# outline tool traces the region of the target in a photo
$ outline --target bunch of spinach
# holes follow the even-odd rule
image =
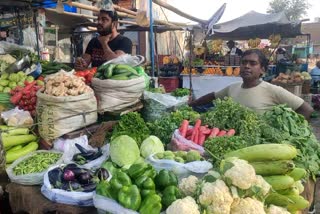
[[[145,139],[150,136],[150,131],[145,122],[139,113],[135,112],[129,112],[129,113],[122,115],[119,121],[115,126],[112,133],[112,138],[110,139],[113,139],[118,136],[123,135],[127,135],[131,137],[135,140],[139,147],[143,141]]]

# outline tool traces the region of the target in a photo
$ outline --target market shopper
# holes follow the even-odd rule
[[[97,38],[93,38],[89,43],[83,57],[77,59],[75,63],[75,70],[81,70],[85,69],[91,64],[92,67],[97,67],[105,62],[124,54],[131,54],[132,50],[132,43],[130,39],[122,35],[117,31],[118,19],[117,12],[112,10],[107,10],[101,9],[98,18],[98,23],[97,28],[99,35]]]
[[[312,107],[302,99],[283,88],[261,80],[261,77],[268,67],[268,61],[264,54],[259,49],[252,49],[244,52],[241,63],[240,72],[243,82],[237,82],[217,92],[210,93],[196,100],[189,103],[190,106],[199,106],[208,104],[217,98],[232,97],[237,102],[261,114],[270,109],[274,106],[280,104],[286,104],[298,113],[302,114],[307,120],[313,111]]]
[[[312,78],[312,84],[315,85],[320,81],[320,61],[317,61],[316,66],[317,67],[315,67],[311,70],[310,74]]]
[[[235,46],[235,42],[233,40],[229,40],[227,43],[227,45],[230,50],[228,53],[230,55],[235,55],[242,56],[243,52],[240,50],[242,49],[240,49]]]

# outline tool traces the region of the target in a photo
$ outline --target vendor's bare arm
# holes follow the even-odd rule
[[[311,115],[314,110],[308,103],[304,102],[296,111],[298,113],[304,116],[305,118],[305,119],[309,120]]]
[[[190,106],[194,106],[205,105],[211,103],[215,98],[215,92],[211,92],[213,93],[210,93],[201,97],[200,98],[189,103]]]
[[[84,54],[82,57],[81,59],[81,57],[76,59],[75,65],[75,69],[78,70],[83,70],[85,69],[90,65],[91,61],[91,56],[88,54]],[[85,61],[85,63],[82,62]]]
[[[108,61],[118,57],[119,56],[125,54],[124,52],[120,50],[112,51],[109,46],[110,45],[104,44],[103,43],[104,56],[104,60]]]

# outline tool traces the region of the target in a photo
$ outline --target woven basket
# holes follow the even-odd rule
[[[285,84],[276,82],[277,83],[272,83],[279,86],[280,86],[284,88],[290,92],[296,95],[297,96],[301,97],[302,93],[302,87],[303,83],[289,83]]]

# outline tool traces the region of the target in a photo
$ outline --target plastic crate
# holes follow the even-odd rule
[[[178,88],[179,86],[179,77],[160,77],[159,76],[158,81],[159,86],[160,84],[164,86],[166,92],[171,92]]]

